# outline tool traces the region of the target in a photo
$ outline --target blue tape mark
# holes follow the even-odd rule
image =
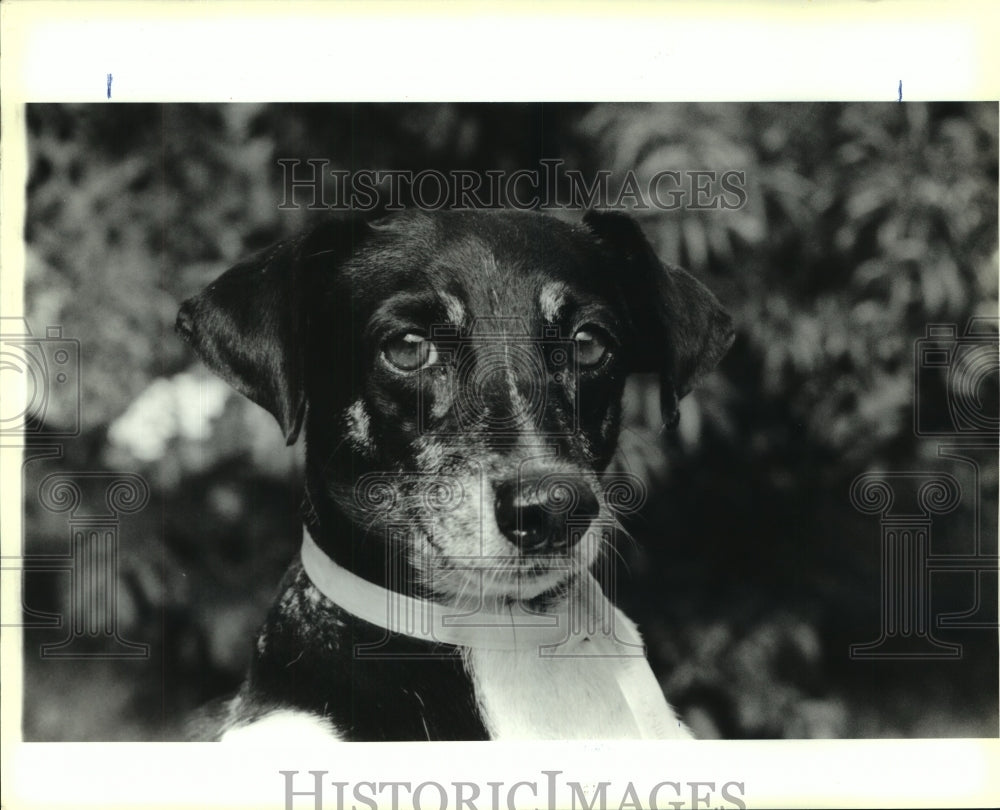
[[[899,80],[898,91],[898,102],[902,102],[902,86],[903,88],[902,80]]]
[[[107,73],[107,99],[111,99],[111,88],[113,77],[111,73]]]

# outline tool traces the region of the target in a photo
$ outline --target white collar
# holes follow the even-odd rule
[[[340,566],[318,547],[306,528],[301,549],[303,567],[312,584],[328,599],[356,617],[389,631],[425,641],[474,648],[510,650],[534,646],[539,648],[573,645],[608,626],[616,609],[606,598],[596,580],[588,573],[575,577],[565,598],[543,612],[532,612],[520,603],[509,606],[503,612],[491,613],[452,606],[425,599],[419,599],[382,587],[362,578]]]
[[[317,546],[306,528],[301,551],[302,566],[312,583],[324,596],[348,612],[378,627],[425,641],[481,650],[525,650],[535,646],[541,658],[589,658],[591,647],[579,648],[579,643],[592,638],[612,644],[612,655],[618,660],[613,679],[628,703],[640,739],[690,738],[690,734],[671,711],[645,657],[642,640],[632,624],[605,597],[598,583],[588,572],[574,578],[566,597],[546,612],[534,613],[521,606],[501,613],[463,612],[458,608],[400,594],[363,579],[338,565]]]

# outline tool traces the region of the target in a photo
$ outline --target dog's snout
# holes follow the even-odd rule
[[[498,526],[503,534],[525,554],[538,554],[565,551],[577,543],[581,535],[598,514],[599,506],[591,487],[579,477],[560,475],[545,476],[504,482],[496,488],[495,513]]]

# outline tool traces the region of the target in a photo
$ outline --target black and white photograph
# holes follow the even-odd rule
[[[210,743],[231,758],[258,747],[495,742],[995,740],[1000,735],[997,534],[1000,435],[998,101],[910,99],[902,78],[878,101],[784,101],[502,100],[119,101],[114,70],[94,99],[23,103],[23,308],[1,312],[2,444],[20,491],[4,535],[5,630],[18,632],[20,739],[27,743]],[[417,793],[341,774],[322,806],[539,807],[557,772],[540,768],[523,782],[473,794],[456,781]],[[754,807],[750,778],[609,786],[595,780],[557,785],[574,807]],[[320,806],[320,778],[276,767],[272,807]]]

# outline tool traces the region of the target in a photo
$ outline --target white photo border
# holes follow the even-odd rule
[[[35,2],[6,0],[0,8],[0,126],[0,312],[7,317],[23,314],[24,218],[27,153],[24,105],[29,102],[307,101],[804,100],[893,100],[1000,99],[1000,27],[987,2],[716,2],[660,4],[649,2],[534,3],[280,2]],[[234,750],[207,744],[22,743],[20,632],[4,626],[0,641],[4,807],[286,807],[283,770],[327,770],[327,780],[539,781],[546,770],[586,782],[742,782],[746,807],[997,806],[1000,802],[1000,740],[877,740],[662,743],[358,744],[327,750]],[[20,455],[7,447],[1,454],[3,556],[16,556],[21,529]],[[20,593],[5,578],[0,604],[5,625],[20,612]],[[528,793],[526,806],[548,806]],[[106,99],[106,75],[112,74],[111,99]],[[3,395],[23,398],[25,392],[7,388]]]

